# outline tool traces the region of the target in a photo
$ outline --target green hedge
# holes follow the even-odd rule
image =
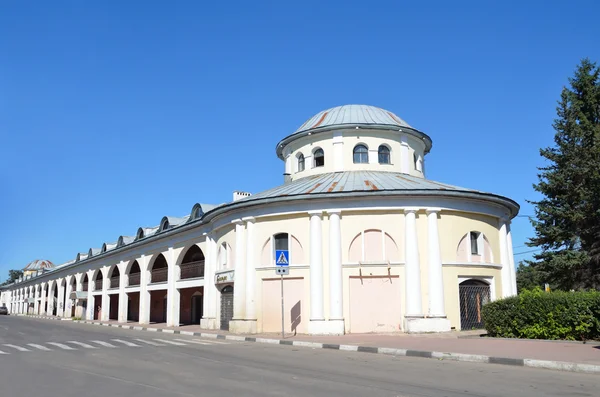
[[[485,328],[489,336],[500,337],[538,339],[595,340],[600,339],[600,291],[554,292],[547,293],[538,288],[531,291],[526,290],[516,296],[491,302],[485,305],[482,312]]]

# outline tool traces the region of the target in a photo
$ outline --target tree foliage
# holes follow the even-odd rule
[[[557,117],[552,125],[555,131],[554,146],[541,149],[540,154],[547,161],[547,165],[539,168],[538,181],[533,188],[544,196],[540,201],[534,202],[536,217],[532,222],[536,235],[527,244],[543,249],[529,264],[553,286],[563,289],[594,288],[600,287],[600,142],[600,69],[587,58],[578,65],[573,77],[569,79],[570,87],[563,88],[557,110]]]
[[[23,271],[21,270],[9,270],[9,272],[8,279],[3,283],[0,285],[7,285],[11,284],[17,280],[23,275]]]

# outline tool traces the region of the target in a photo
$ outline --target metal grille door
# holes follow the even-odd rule
[[[484,325],[482,317],[482,306],[490,301],[490,287],[488,285],[467,281],[459,285],[460,306],[461,318],[461,329],[464,330],[479,329],[484,328]]]
[[[233,316],[233,287],[225,287],[221,293],[221,298],[220,329],[223,330],[229,330],[229,323]]]

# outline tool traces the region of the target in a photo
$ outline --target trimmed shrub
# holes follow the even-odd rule
[[[540,287],[530,291],[526,290],[515,296],[488,303],[483,307],[482,314],[486,330],[490,336],[511,338],[583,340],[600,339],[600,291],[554,292],[546,293]]]

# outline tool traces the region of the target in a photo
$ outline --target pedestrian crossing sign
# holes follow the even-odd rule
[[[276,262],[276,266],[289,266],[289,251],[287,250],[276,250],[276,256],[275,254]]]

